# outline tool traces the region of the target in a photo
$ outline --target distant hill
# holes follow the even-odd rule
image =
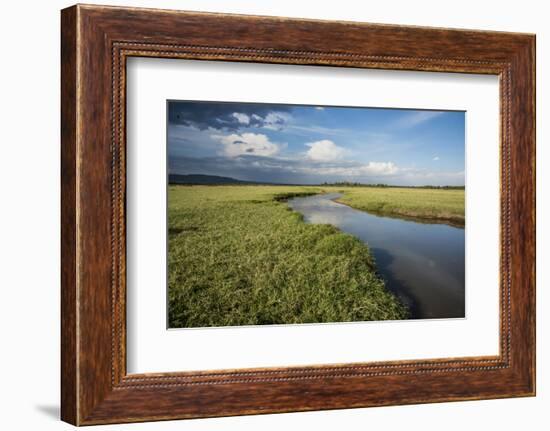
[[[169,174],[169,180],[168,178],[170,184],[180,184],[203,185],[226,184],[258,184],[258,183],[246,181],[239,180],[229,177],[211,175],[193,174],[187,175],[173,174]]]

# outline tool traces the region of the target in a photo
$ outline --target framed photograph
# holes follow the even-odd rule
[[[62,10],[62,155],[62,420],[83,425],[528,396],[535,395],[535,35],[523,34],[81,5]]]

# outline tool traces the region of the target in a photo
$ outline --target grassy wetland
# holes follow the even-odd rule
[[[418,188],[382,187],[351,187],[339,189],[345,194],[337,201],[357,209],[382,215],[417,219],[421,220],[441,222],[464,227],[465,215],[465,189]]]
[[[435,220],[459,222],[464,220],[464,190],[320,186],[215,185],[170,185],[168,192],[168,264],[169,326],[173,328],[223,326],[337,322],[405,319],[410,314],[407,306],[389,290],[377,270],[377,263],[368,245],[355,236],[344,232],[329,224],[308,224],[301,214],[290,209],[286,202],[290,197],[339,192],[341,196],[338,201],[360,210],[393,216],[417,217]]]

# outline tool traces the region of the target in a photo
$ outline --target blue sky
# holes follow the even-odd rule
[[[266,104],[168,101],[168,150],[169,172],[177,174],[199,174],[228,176],[241,180],[296,184],[316,184],[326,182],[349,181],[365,183],[382,183],[394,185],[465,185],[465,113],[456,111],[439,111]]]

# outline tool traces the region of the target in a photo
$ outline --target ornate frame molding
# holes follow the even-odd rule
[[[62,419],[74,424],[89,424],[382,405],[534,395],[534,253],[535,229],[534,148],[534,36],[515,34],[284,19],[78,5],[62,11],[62,270]],[[323,366],[126,375],[125,276],[125,243],[126,59],[131,56],[371,68],[493,74],[500,76],[501,132],[501,210],[500,355],[493,357],[443,358],[434,360],[343,364]],[[321,35],[336,31],[341,36],[337,42],[307,40],[310,34]],[[267,28],[271,31],[253,36],[253,28]],[[214,25],[219,33],[203,30]],[[285,36],[282,40],[278,35],[283,28]]]

